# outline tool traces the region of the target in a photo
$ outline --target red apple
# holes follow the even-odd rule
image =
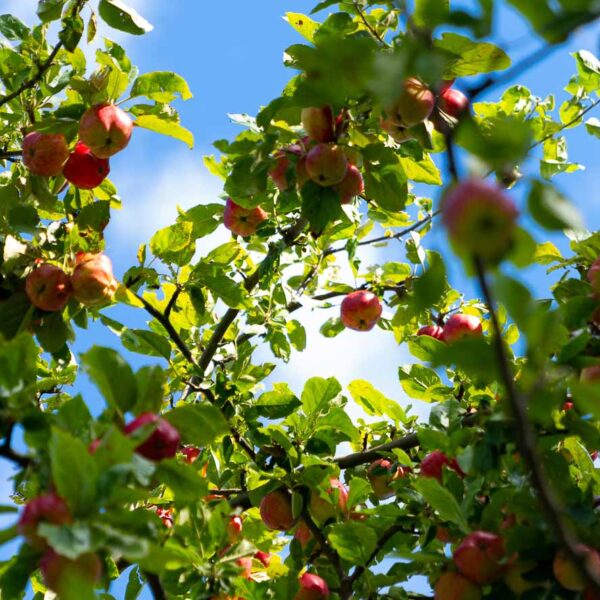
[[[173,527],[173,515],[170,509],[158,506],[154,506],[154,510],[162,522],[165,527],[169,529]]]
[[[306,182],[310,180],[306,167],[306,155],[299,158],[296,164],[296,182],[299,189],[303,187]]]
[[[252,557],[242,557],[237,559],[236,560],[236,564],[242,569],[241,576],[249,580],[251,579],[251,574],[253,566]]]
[[[443,340],[443,327],[436,325],[425,326],[420,328],[417,332],[417,336],[427,336],[432,337],[439,340]]]
[[[256,207],[249,209],[239,206],[229,198],[227,201],[223,214],[223,220],[225,227],[229,229],[232,233],[245,237],[249,236],[255,233],[259,225],[268,218],[267,214],[261,207]]]
[[[381,128],[393,138],[396,142],[401,143],[414,139],[414,137],[409,128],[402,125],[395,124],[391,119],[387,118],[381,118],[380,123]]]
[[[347,504],[348,498],[348,492],[344,484],[336,478],[330,478],[330,486],[327,491],[328,500],[323,499],[314,489],[311,493],[309,503],[309,508],[314,519],[321,523],[333,518],[346,517],[348,512]],[[335,499],[337,493],[337,503]]]
[[[72,184],[81,189],[92,189],[100,185],[110,172],[109,160],[96,157],[91,151],[83,142],[79,141],[76,145],[74,150],[70,155],[63,169],[63,176]]]
[[[455,459],[450,459],[445,453],[440,450],[434,450],[422,459],[420,467],[420,474],[425,477],[429,477],[434,478],[441,482],[442,479],[443,467],[446,467],[455,471],[459,476],[464,477],[465,475]]]
[[[91,454],[95,454],[102,442],[103,441],[99,438],[94,440],[93,440],[89,443],[88,448],[88,452]]]
[[[592,264],[590,268],[587,273],[587,278],[591,286],[595,296],[600,296],[600,256]]]
[[[410,468],[398,465],[394,465],[390,460],[381,458],[375,461],[369,466],[368,473],[368,477],[375,495],[381,499],[389,498],[395,494],[395,490],[388,485],[394,480],[407,476],[410,472]]]
[[[153,430],[146,439],[136,448],[136,452],[149,460],[156,461],[175,457],[180,443],[180,437],[179,433],[170,423],[153,413],[144,413],[125,426],[124,431],[126,435],[130,435],[141,427],[148,427]]]
[[[475,531],[465,537],[455,550],[453,557],[455,565],[462,574],[472,581],[479,584],[489,584],[503,575],[505,568],[501,561],[505,558],[504,544],[502,538],[495,534],[483,531]]]
[[[227,525],[227,535],[229,543],[232,544],[239,542],[242,537],[243,523],[243,519],[239,516],[232,516]]]
[[[392,123],[404,127],[411,127],[425,121],[431,114],[435,105],[435,95],[417,78],[412,77],[407,79],[403,82],[401,91],[396,100],[385,108],[385,112]]]
[[[453,88],[449,88],[440,93],[437,104],[439,109],[454,119],[459,119],[462,114],[468,110],[469,106],[469,100],[465,94],[458,90]]]
[[[133,129],[133,121],[125,111],[113,104],[103,103],[91,107],[82,116],[79,127],[79,139],[88,146],[95,156],[106,159],[124,149],[129,143]]]
[[[304,573],[299,579],[300,589],[294,597],[294,600],[321,600],[329,598],[330,592],[326,582],[320,577],[316,575],[308,573]]]
[[[436,582],[434,600],[480,600],[482,596],[480,587],[459,573],[453,572],[444,572]]]
[[[446,91],[453,86],[456,80],[455,79],[452,79],[448,80],[443,80],[440,82],[439,89],[439,94],[443,94]]]
[[[488,263],[498,263],[512,247],[518,211],[514,203],[499,186],[477,179],[471,179],[455,184],[445,195],[441,204],[442,220],[448,232],[449,239],[457,252],[470,258],[476,256]]]
[[[35,307],[45,311],[53,312],[62,310],[67,304],[72,291],[70,278],[63,270],[56,266],[47,263],[43,263],[29,274],[26,279],[25,286],[25,292],[31,302]]]
[[[382,306],[378,297],[370,291],[362,290],[357,290],[347,295],[341,303],[341,319],[343,324],[348,328],[358,331],[369,331],[376,325],[380,318],[383,310]]]
[[[37,132],[31,132],[25,136],[22,146],[23,163],[32,174],[47,177],[53,177],[61,174],[64,165],[69,157],[69,147],[63,134],[45,134]]]
[[[581,382],[588,383],[596,382],[600,380],[600,365],[593,365],[582,368],[580,375]]]
[[[302,520],[298,525],[294,534],[294,537],[299,543],[303,549],[315,538],[307,524]]]
[[[308,136],[312,140],[318,142],[331,142],[335,141],[333,112],[330,106],[312,107],[302,109],[301,114],[301,119],[302,125]]]
[[[289,183],[287,179],[287,171],[290,165],[289,159],[286,153],[282,151],[278,151],[274,156],[275,164],[268,172],[269,175],[278,189],[282,192],[289,189]]]
[[[443,328],[442,341],[450,344],[460,339],[471,336],[481,336],[483,333],[482,325],[480,319],[475,316],[466,314],[459,313],[453,315],[448,319]]]
[[[257,551],[254,556],[258,561],[262,563],[265,568],[266,568],[270,565],[271,559],[272,558],[270,553],[262,551]]]
[[[310,150],[306,156],[306,160],[305,165],[307,173],[311,180],[324,187],[329,187],[339,183],[343,180],[346,174],[348,163],[346,156],[342,148],[334,144],[319,143]]]
[[[277,490],[266,495],[262,500],[259,507],[262,520],[266,527],[272,530],[287,531],[293,527],[296,521],[292,512],[291,498],[288,492],[283,490]]]
[[[191,445],[186,445],[181,448],[180,451],[184,456],[186,458],[184,459],[187,464],[192,464],[197,460],[201,453],[201,448]]]
[[[566,401],[563,405],[562,410],[564,411],[568,411],[573,409],[574,407],[574,403],[570,401]]]
[[[114,277],[110,259],[105,254],[79,253],[76,258],[76,265],[71,278],[71,282],[74,298],[87,307],[98,307],[103,306],[111,302],[119,284]]]
[[[349,204],[357,196],[363,194],[364,190],[364,182],[360,171],[354,164],[348,164],[346,173],[343,179],[340,183],[334,185],[333,188],[340,196],[340,202],[343,204]]]
[[[28,502],[25,506],[22,512],[17,525],[17,529],[20,535],[24,536],[28,543],[35,548],[43,550],[46,546],[46,541],[37,534],[37,527],[40,522],[45,522],[56,525],[68,524],[72,522],[72,517],[66,501],[55,493],[51,492],[37,497]]]
[[[81,555],[74,561],[58,554],[53,550],[48,550],[40,560],[40,568],[45,585],[61,597],[70,598],[69,592],[79,589],[83,586],[94,586],[100,579],[102,575],[102,563],[99,557],[95,554],[90,553]]]
[[[556,554],[553,563],[553,572],[555,577],[562,587],[571,591],[584,591],[587,586],[586,580],[584,575],[579,568],[569,557],[564,550],[559,550]],[[596,576],[600,576],[600,553],[592,547],[581,544],[577,548],[583,554],[587,568],[596,574]]]

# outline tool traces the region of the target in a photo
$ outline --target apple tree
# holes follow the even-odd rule
[[[564,131],[579,127],[599,138],[600,122],[589,113],[599,104],[600,62],[586,49],[573,55],[573,78],[556,84],[561,102],[519,85],[519,75],[600,14],[596,0],[508,0],[545,44],[518,62],[489,39],[495,24],[493,2],[481,0],[477,9],[451,8],[449,0],[319,2],[311,15],[286,13],[299,41],[284,52],[291,79],[279,97],[265,102],[256,116],[232,116],[243,129],[235,139],[218,141],[204,164],[223,184],[222,200],[180,211],[175,223],[156,232],[117,281],[103,235],[122,199],[109,178],[111,160],[120,159],[139,127],[190,145],[194,142],[172,103],[192,98],[187,82],[174,72],[139,73],[122,46],[105,38],[92,59],[82,49],[96,37],[98,23],[138,36],[153,27],[122,0],[38,0],[38,24],[28,25],[8,14],[0,16],[0,243],[0,456],[14,464],[15,525],[1,532],[0,541],[21,540],[19,553],[0,565],[0,598],[12,600],[31,592],[36,598],[115,599],[115,581],[124,577],[122,598],[136,599],[146,587],[155,599],[399,599],[476,600],[481,598],[600,599],[600,476],[594,464],[600,442],[600,233],[586,231],[583,218],[553,180],[579,167],[569,161]],[[392,355],[385,368],[399,370],[399,393],[432,403],[427,423],[364,380],[355,380],[347,388],[316,373],[298,394],[285,382],[263,385],[278,364],[307,347],[302,307],[339,306],[339,316],[322,322],[322,336],[344,335],[356,345],[377,326],[410,351],[413,363],[399,366]],[[86,335],[91,320],[117,334],[121,348],[144,357],[138,369],[113,348],[93,345],[78,355],[71,346]],[[79,372],[89,375],[105,402],[96,417],[78,390]],[[446,274],[451,260],[480,292],[476,298],[454,288]],[[198,254],[197,242],[223,226],[231,231],[230,241]],[[452,252],[428,250],[428,234],[443,229]],[[366,264],[363,249],[390,244],[382,264]],[[566,256],[543,236],[551,233],[568,236]],[[533,290],[526,273],[544,273],[545,291]],[[422,594],[405,591],[414,576],[428,578]],[[127,326],[131,310],[146,314],[146,327]],[[348,417],[350,401],[363,409],[369,420]],[[264,361],[264,346],[275,359]]]

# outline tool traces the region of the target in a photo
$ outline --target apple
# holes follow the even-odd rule
[[[99,557],[94,553],[83,554],[74,560],[64,557],[49,548],[40,560],[40,568],[43,580],[47,588],[53,591],[60,597],[73,598],[72,592],[79,589],[83,586],[94,586],[100,579],[102,575],[102,563]]]
[[[341,320],[345,327],[358,331],[369,331],[376,325],[380,318],[383,310],[382,306],[378,297],[370,291],[362,290],[358,290],[346,295],[341,304]]]
[[[450,344],[460,339],[471,336],[481,336],[483,333],[482,325],[480,319],[475,316],[466,314],[459,313],[451,316],[443,326],[442,341]]]
[[[88,448],[88,452],[91,454],[95,454],[103,441],[99,438],[94,440],[93,440],[89,443]]]
[[[314,489],[311,493],[309,501],[309,509],[314,519],[321,523],[333,518],[338,518],[341,516],[347,516],[348,508],[347,510],[348,493],[347,488],[336,478],[330,478],[330,486],[326,491],[329,500],[325,500]],[[334,498],[337,493],[337,502]]]
[[[388,459],[381,458],[371,463],[368,469],[368,477],[375,495],[380,499],[385,499],[394,495],[396,491],[388,485],[394,480],[405,477],[410,472],[410,468],[404,467],[399,465],[395,465]]]
[[[564,550],[559,550],[556,554],[553,563],[553,572],[555,577],[562,587],[571,591],[584,591],[587,586],[586,578],[577,565],[573,563],[570,558]],[[581,544],[576,548],[583,554],[587,568],[600,577],[600,553],[592,547]]]
[[[37,132],[31,132],[25,136],[22,145],[22,155],[24,164],[32,174],[47,177],[53,177],[61,174],[64,166],[69,157],[69,150],[67,142],[64,135],[60,134],[45,134]]]
[[[572,410],[574,407],[574,403],[570,401],[566,401],[563,405],[562,410],[566,412],[567,411]]]
[[[306,167],[306,154],[298,159],[296,166],[296,182],[299,189],[303,187],[306,182],[310,180]]]
[[[330,106],[322,107],[310,107],[302,109],[301,114],[301,119],[302,125],[308,136],[313,141],[326,143],[335,141],[333,112]]]
[[[241,575],[246,579],[251,580],[251,574],[253,566],[252,557],[242,557],[237,559],[236,558],[236,563],[242,570]]]
[[[455,184],[443,197],[441,205],[442,221],[447,230],[450,241],[457,252],[470,258],[477,256],[486,263],[497,264],[512,247],[518,211],[512,199],[505,194],[504,190],[495,184],[491,184],[479,179],[471,179]]]
[[[395,141],[401,143],[414,139],[413,133],[411,135],[410,129],[402,125],[395,124],[391,119],[382,117],[380,120],[380,125],[383,130]]]
[[[438,325],[427,325],[429,326],[424,326],[420,328],[417,332],[417,336],[428,336],[443,341],[443,328]]]
[[[504,576],[504,582],[509,589],[516,595],[519,596],[524,593],[539,586],[540,584],[534,581],[530,581],[522,576],[536,567],[536,563],[533,561],[527,561],[525,562],[517,562],[509,566]]]
[[[235,234],[245,237],[249,236],[255,233],[259,225],[268,218],[267,214],[261,207],[256,207],[249,209],[239,206],[231,198],[227,199],[225,208],[223,214],[223,220],[225,227]]]
[[[270,564],[272,558],[270,553],[262,551],[257,551],[254,555],[254,556],[258,561],[262,563],[265,568],[268,568]]]
[[[442,80],[439,85],[439,94],[443,93],[453,86],[456,80],[455,79],[452,79],[448,80]]]
[[[300,589],[294,597],[294,600],[320,600],[329,598],[330,592],[326,582],[320,577],[316,575],[308,573],[304,573],[299,580]]]
[[[125,111],[111,103],[102,103],[91,107],[83,114],[79,126],[79,138],[98,158],[107,159],[125,148],[129,143],[133,129],[133,121]]]
[[[83,142],[78,141],[73,151],[70,155],[63,169],[63,174],[67,181],[81,189],[92,189],[98,187],[110,172],[109,159],[97,158]]]
[[[136,452],[147,459],[154,461],[160,461],[164,459],[175,457],[180,443],[180,434],[170,423],[153,413],[144,413],[125,426],[124,431],[125,435],[130,435],[140,428],[152,426],[152,431],[146,439],[136,447]]]
[[[595,296],[600,296],[600,256],[592,264],[590,268],[587,273],[587,279],[591,285],[593,292]]]
[[[181,448],[180,451],[184,456],[184,459],[187,464],[192,464],[197,460],[201,453],[201,448],[191,445],[186,445]]]
[[[469,100],[465,94],[458,90],[453,88],[448,88],[440,93],[437,104],[438,108],[451,117],[458,120],[462,114],[468,110],[469,106]]]
[[[74,298],[87,307],[101,307],[111,302],[119,284],[113,276],[112,263],[108,257],[101,253],[96,254],[88,253],[79,253],[76,258],[76,264],[71,279]]]
[[[436,526],[436,539],[441,542],[445,544],[449,543],[453,541],[453,537],[450,532],[449,528],[442,526]]]
[[[72,292],[71,281],[69,277],[63,270],[56,266],[47,263],[43,263],[30,273],[27,277],[25,283],[25,291],[28,298],[35,307],[45,311],[53,312],[62,310],[66,305]]]
[[[243,519],[239,516],[232,516],[226,526],[228,540],[230,544],[238,543],[242,537],[243,523]]]
[[[298,541],[303,550],[309,544],[314,538],[314,537],[309,527],[304,521],[300,521],[296,529],[294,534],[294,538]]]
[[[600,380],[600,365],[593,365],[582,368],[580,375],[581,382],[588,383],[596,382]]]
[[[344,179],[348,166],[348,162],[345,154],[342,148],[334,144],[320,143],[315,146],[307,153],[305,163],[306,171],[310,179],[320,185],[325,187],[329,187],[339,183]]]
[[[505,556],[504,544],[502,538],[495,534],[483,531],[475,531],[465,537],[455,550],[452,558],[457,568],[465,577],[478,584],[488,584],[498,579],[504,574],[505,566],[501,563]]]
[[[17,529],[20,535],[24,537],[31,546],[37,549],[43,549],[47,546],[45,540],[37,534],[37,527],[40,522],[45,522],[56,525],[68,524],[72,522],[72,517],[68,506],[65,500],[54,492],[50,492],[39,496],[29,501],[24,508],[17,524]]]
[[[422,459],[420,467],[420,472],[421,476],[434,478],[441,482],[442,479],[443,467],[446,467],[455,471],[459,476],[463,477],[466,476],[455,459],[450,459],[445,453],[440,450],[434,450]]]
[[[434,600],[480,600],[482,596],[480,587],[459,573],[455,572],[445,572],[439,578],[436,583],[434,591]]]
[[[408,128],[423,122],[430,116],[435,106],[435,96],[418,78],[410,77],[403,82],[401,91],[393,103],[385,107],[385,111],[388,117],[393,124]]]
[[[360,171],[357,166],[349,163],[344,177],[340,183],[334,185],[333,188],[340,196],[340,200],[341,204],[349,204],[357,196],[362,195],[364,191],[364,181]]]
[[[173,527],[173,515],[171,510],[167,508],[159,507],[161,506],[157,506],[153,508],[165,527],[169,529]]]
[[[290,165],[289,159],[286,153],[282,151],[278,151],[274,156],[275,164],[268,172],[276,187],[282,192],[289,189],[289,183],[287,179],[287,171]]]
[[[291,498],[288,492],[280,489],[269,493],[261,500],[259,509],[262,520],[266,527],[272,530],[287,531],[293,527],[296,521],[292,512]]]

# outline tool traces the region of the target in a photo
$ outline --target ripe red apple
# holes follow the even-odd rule
[[[335,141],[333,112],[330,106],[312,107],[302,109],[301,114],[301,119],[302,125],[309,138],[314,141],[327,143]]]
[[[570,401],[565,401],[562,408],[563,411],[568,411],[573,409],[574,407],[574,403]]]
[[[589,383],[594,382],[600,380],[600,365],[593,365],[585,367],[581,370],[580,376],[580,380],[585,383]]]
[[[72,151],[63,169],[63,174],[67,181],[81,189],[92,189],[100,185],[110,172],[110,168],[108,159],[97,158],[83,142],[78,141],[73,152]]]
[[[565,551],[559,550],[556,554],[553,563],[553,572],[555,577],[562,587],[571,591],[583,591],[587,588],[587,583],[584,575],[579,568],[568,556]],[[588,569],[600,576],[600,553],[592,547],[580,544],[577,549],[583,553],[585,562]]]
[[[225,227],[229,229],[232,233],[245,237],[249,236],[255,233],[259,225],[268,218],[267,214],[262,208],[258,207],[250,209],[245,208],[238,205],[229,198],[227,201],[223,214],[223,220]]]
[[[341,303],[341,319],[343,324],[348,328],[358,331],[369,331],[376,325],[380,318],[383,310],[382,306],[378,297],[370,291],[362,290],[357,290],[347,295]]]
[[[270,564],[272,558],[270,553],[262,551],[257,551],[254,555],[254,556],[258,561],[262,563],[265,568],[267,568]]]
[[[268,172],[269,175],[278,189],[282,192],[289,189],[289,183],[287,179],[287,171],[290,165],[289,159],[286,153],[282,151],[278,151],[274,156],[275,164]]]
[[[405,127],[411,127],[425,121],[431,114],[435,105],[435,95],[417,78],[412,77],[407,79],[403,82],[401,91],[395,101],[389,105],[385,107],[385,112],[392,123]]]
[[[72,522],[72,517],[66,501],[55,493],[51,492],[37,497],[28,502],[25,506],[18,521],[17,528],[19,534],[23,536],[32,547],[43,550],[46,546],[46,541],[37,534],[37,527],[40,522],[45,522],[56,525],[68,524]]]
[[[186,445],[181,448],[180,451],[184,456],[186,458],[184,459],[187,464],[192,464],[197,460],[201,453],[201,448],[191,445]]]
[[[300,521],[294,533],[294,537],[299,543],[303,549],[312,541],[314,537],[309,527],[304,521]]]
[[[449,88],[440,93],[437,104],[439,109],[448,115],[455,119],[459,119],[462,114],[468,110],[469,106],[469,100],[465,94],[458,90],[453,88]]]
[[[56,266],[44,262],[27,276],[25,284],[25,292],[31,302],[35,307],[45,311],[53,312],[62,310],[67,304],[72,291],[71,282],[69,277],[63,270]]]
[[[482,596],[480,587],[459,573],[455,572],[444,572],[436,582],[434,600],[480,600]]]
[[[334,185],[333,188],[340,196],[340,200],[341,204],[349,204],[357,196],[363,194],[364,190],[364,181],[360,171],[354,164],[348,164],[346,174],[340,183]]]
[[[375,495],[381,499],[389,498],[395,494],[395,490],[388,485],[394,480],[407,476],[410,472],[410,468],[398,465],[394,465],[390,460],[381,458],[375,461],[369,466],[368,473],[368,477]]]
[[[22,146],[23,163],[32,174],[47,177],[53,177],[61,174],[64,165],[69,157],[69,147],[63,134],[45,134],[37,132],[31,132],[25,136]]]
[[[241,575],[246,579],[251,580],[251,574],[253,566],[252,559],[251,557],[241,557],[236,560],[236,564],[242,569]]]
[[[287,531],[293,527],[296,521],[292,513],[291,498],[288,492],[280,489],[266,495],[261,501],[259,509],[262,520],[266,527],[272,530]]]
[[[483,333],[482,325],[480,319],[472,315],[459,313],[453,315],[448,319],[443,328],[442,341],[450,344],[465,337],[474,336],[481,336]]]
[[[105,254],[79,253],[76,258],[76,265],[71,278],[71,282],[74,298],[87,307],[98,307],[103,306],[111,302],[119,284],[114,277],[110,259]]]
[[[156,461],[174,457],[180,444],[180,434],[170,423],[153,413],[144,413],[125,426],[124,431],[126,435],[130,435],[141,427],[152,426],[152,431],[148,437],[136,448],[136,452],[149,460]]]
[[[434,478],[441,482],[442,479],[443,467],[446,467],[455,471],[459,476],[463,477],[466,476],[455,459],[450,459],[445,453],[440,450],[434,450],[422,459],[420,467],[420,472],[421,476]]]
[[[88,146],[95,156],[106,159],[124,149],[129,143],[133,129],[133,121],[125,111],[113,104],[103,103],[91,107],[82,116],[79,126],[79,139]]]
[[[336,478],[330,478],[330,486],[327,491],[328,500],[322,499],[316,491],[311,492],[309,503],[309,508],[314,519],[321,523],[333,518],[346,517],[348,512],[347,504],[348,498],[348,492],[343,483]],[[334,500],[337,493],[337,502]]]
[[[505,556],[504,544],[502,538],[495,534],[483,531],[475,531],[465,537],[455,550],[453,556],[454,563],[460,572],[473,582],[480,584],[489,584],[503,575],[505,567],[501,562]]]
[[[432,337],[439,340],[443,340],[443,331],[444,331],[442,327],[438,325],[431,325],[425,326],[420,328],[417,332],[417,336],[427,336]]]
[[[173,514],[171,509],[166,508],[158,506],[154,506],[154,510],[162,522],[165,527],[169,529],[173,527]]]
[[[445,195],[441,204],[442,220],[448,232],[449,239],[457,252],[470,258],[477,256],[487,263],[498,263],[512,247],[518,211],[514,203],[499,186],[477,179],[471,179],[455,184]]]
[[[226,526],[228,540],[230,544],[238,543],[242,537],[243,523],[243,519],[239,516],[232,516]]]
[[[300,589],[294,597],[294,600],[321,600],[329,598],[330,592],[326,582],[320,577],[316,575],[308,573],[304,573],[299,579]]]
[[[592,264],[590,268],[587,273],[587,278],[591,286],[595,296],[600,296],[600,256]]]
[[[391,119],[387,118],[380,118],[380,124],[381,128],[393,138],[396,142],[401,143],[414,139],[413,135],[410,131],[410,129],[402,125],[395,124]]]
[[[311,180],[324,187],[329,187],[339,183],[343,180],[346,174],[348,163],[346,156],[342,148],[334,144],[320,143],[315,146],[307,153],[305,163],[306,171]]]
[[[93,586],[99,581],[102,575],[102,563],[99,557],[93,553],[84,554],[73,560],[69,559],[58,554],[53,550],[47,550],[40,562],[40,568],[45,585],[61,597],[73,597],[68,594],[84,585]]]
[[[306,167],[306,154],[298,159],[296,166],[296,182],[299,189],[302,189],[305,183],[310,180]]]

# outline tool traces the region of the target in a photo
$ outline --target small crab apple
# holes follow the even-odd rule
[[[347,158],[342,148],[338,145],[325,143],[320,143],[315,146],[307,153],[305,163],[306,171],[310,179],[316,183],[324,187],[329,187],[339,183],[344,179],[348,166]]]
[[[61,174],[64,165],[69,157],[69,149],[64,135],[60,134],[45,134],[37,132],[31,132],[25,136],[22,146],[23,163],[32,174],[47,177],[53,177]]]
[[[318,522],[322,523],[330,519],[342,516],[346,517],[348,510],[347,506],[348,498],[348,491],[344,484],[336,478],[331,478],[329,482],[330,486],[326,491],[329,500],[325,500],[314,489],[311,493],[309,501],[309,508],[312,515]],[[337,503],[335,499],[337,493]]]
[[[455,184],[443,197],[441,205],[442,220],[447,230],[449,239],[457,252],[470,258],[477,256],[486,263],[494,264],[499,262],[512,247],[518,211],[514,203],[499,186],[477,179],[471,179]]]
[[[102,575],[102,563],[98,555],[92,553],[84,554],[73,560],[60,555],[50,548],[42,557],[40,561],[40,569],[45,585],[60,597],[69,598],[74,597],[68,593],[80,589],[82,585],[93,587],[100,579]]]
[[[459,119],[462,114],[468,110],[469,106],[469,100],[465,94],[458,90],[453,88],[449,88],[440,93],[437,103],[438,108],[448,115],[455,119]]]
[[[241,539],[242,535],[243,525],[243,520],[240,516],[236,515],[231,517],[228,522],[226,527],[228,540],[231,544],[237,543]]]
[[[372,292],[365,290],[358,290],[346,295],[341,304],[341,319],[343,324],[348,328],[358,331],[369,331],[377,324],[382,314],[383,309],[379,298]]]
[[[152,430],[148,437],[136,448],[136,452],[147,459],[154,461],[160,461],[168,458],[172,458],[176,455],[180,442],[180,434],[170,423],[153,413],[144,413],[125,426],[124,431],[126,435],[130,435],[138,429],[142,427],[147,427]]]
[[[110,103],[103,103],[91,107],[83,114],[79,126],[79,139],[86,144],[96,157],[107,159],[125,148],[129,143],[133,129],[133,122],[127,113],[117,106]]]
[[[476,337],[481,336],[483,332],[481,321],[478,317],[471,315],[460,313],[452,315],[443,326],[442,340],[447,343],[452,343],[460,339],[471,336]]]
[[[79,253],[76,258],[76,264],[71,277],[71,282],[74,298],[87,307],[101,307],[111,302],[119,284],[114,277],[112,267],[112,262],[105,254]]]
[[[288,492],[280,489],[269,493],[261,500],[259,509],[262,520],[266,527],[272,530],[287,531],[293,527],[296,521],[292,512],[291,498]]]
[[[429,325],[420,328],[417,332],[417,336],[427,336],[432,337],[439,340],[443,340],[443,328],[438,325]]]
[[[262,563],[265,568],[268,568],[271,562],[272,557],[270,553],[262,551],[257,551],[254,555],[254,556],[258,561]]]
[[[89,148],[83,142],[78,141],[73,151],[70,155],[63,169],[63,174],[67,181],[81,189],[93,189],[99,186],[108,175],[110,171],[109,160],[96,157]]]
[[[479,584],[488,584],[501,577],[506,569],[502,562],[505,557],[504,544],[502,538],[495,534],[483,531],[475,531],[465,537],[455,550],[453,556],[454,563],[459,571],[470,580]]]
[[[72,288],[70,278],[63,270],[56,266],[47,263],[43,263],[28,275],[25,282],[25,291],[28,298],[35,307],[45,311],[53,312],[62,310],[66,305],[72,292]]]
[[[304,573],[299,580],[300,589],[293,599],[296,600],[323,600],[329,598],[330,592],[326,582],[320,577],[316,575],[308,573]]]
[[[571,591],[583,591],[587,588],[587,583],[584,575],[579,568],[570,558],[564,550],[559,550],[556,554],[553,563],[553,572],[555,577],[562,587]],[[581,544],[576,547],[583,555],[587,568],[598,576],[600,576],[600,553],[592,547]]]
[[[226,205],[223,214],[223,220],[225,227],[233,233],[242,237],[247,237],[255,233],[259,225],[268,218],[267,214],[261,207],[256,207],[249,209],[239,206],[230,198],[226,201]]]
[[[310,107],[302,109],[301,114],[301,119],[302,125],[309,138],[314,141],[327,143],[335,140],[333,111],[329,105],[322,107]]]
[[[440,576],[435,585],[434,594],[434,600],[480,600],[482,596],[480,587],[461,574],[456,572],[445,572]]]
[[[455,459],[450,459],[445,453],[440,450],[434,450],[422,459],[420,467],[420,476],[434,478],[441,482],[442,479],[443,467],[446,467],[456,472],[459,476],[463,477],[466,476]]]
[[[414,77],[410,77],[403,82],[400,92],[394,102],[385,107],[385,112],[392,123],[408,128],[423,122],[431,115],[435,105],[435,95],[418,79]]]
[[[368,469],[368,477],[375,495],[380,499],[385,499],[394,495],[395,491],[389,484],[394,480],[405,477],[410,471],[410,468],[405,467],[398,465],[394,465],[390,460],[381,458],[371,463]]]
[[[591,365],[581,369],[580,378],[581,382],[587,383],[596,382],[600,380],[600,365]]]
[[[409,128],[402,125],[395,124],[391,119],[387,118],[381,118],[380,123],[381,128],[396,142],[401,143],[414,139],[414,137]]]
[[[340,183],[334,185],[333,188],[340,196],[340,200],[341,204],[349,204],[357,196],[363,194],[364,190],[364,181],[360,170],[354,164],[348,164],[346,174]]]
[[[587,279],[591,285],[593,292],[595,296],[600,296],[600,256],[592,264],[590,268],[587,273]]]
[[[45,522],[55,525],[61,525],[71,523],[72,517],[66,501],[55,493],[51,492],[39,496],[29,501],[25,506],[22,512],[17,525],[17,529],[20,535],[24,536],[28,543],[35,548],[42,549],[46,547],[46,541],[37,534],[38,523]]]

